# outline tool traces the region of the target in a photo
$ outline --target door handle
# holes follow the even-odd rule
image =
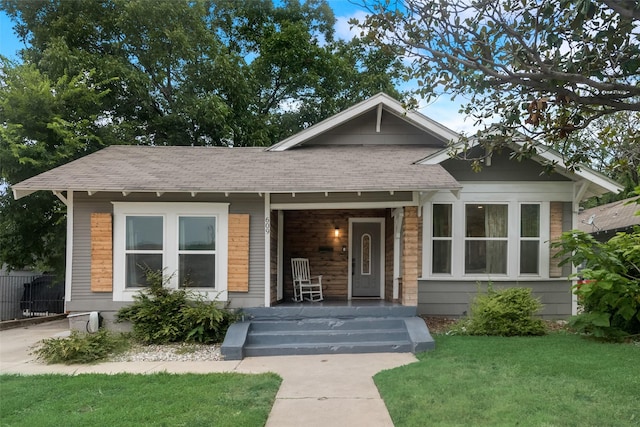
[[[355,275],[355,258],[352,258],[352,276]]]

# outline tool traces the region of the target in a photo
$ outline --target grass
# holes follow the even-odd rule
[[[0,426],[154,426],[261,426],[265,424],[281,382],[276,374],[246,375],[232,373],[199,375],[193,374],[179,375],[163,373],[150,375],[119,374],[115,375],[97,375],[91,374],[74,376],[56,375],[28,376],[0,375],[0,392],[2,399],[0,406]]]
[[[554,333],[543,337],[512,337],[436,336],[436,350],[418,355],[418,363],[379,373],[374,378],[396,427],[419,426],[599,426],[640,426],[640,346],[632,344],[616,344],[596,342],[566,333]]]

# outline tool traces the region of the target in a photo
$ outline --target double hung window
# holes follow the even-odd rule
[[[164,238],[164,216],[147,216],[131,215],[126,217],[125,274],[125,284],[126,288],[147,286],[146,271],[159,271],[163,269]]]
[[[539,274],[540,246],[540,204],[522,204],[520,207],[520,256],[519,270],[520,274],[531,274],[535,275]]]
[[[508,234],[508,204],[466,204],[465,209],[465,274],[507,274]]]

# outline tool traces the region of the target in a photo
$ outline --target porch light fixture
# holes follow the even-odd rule
[[[334,235],[335,237],[339,237],[340,233],[340,231],[339,227],[336,226],[334,231]]]

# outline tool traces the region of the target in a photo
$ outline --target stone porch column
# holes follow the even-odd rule
[[[418,302],[418,287],[419,251],[419,219],[417,213],[417,207],[404,207],[404,229],[402,235],[402,246],[403,250],[401,267],[402,277],[402,287],[401,304],[409,306],[417,306]]]

